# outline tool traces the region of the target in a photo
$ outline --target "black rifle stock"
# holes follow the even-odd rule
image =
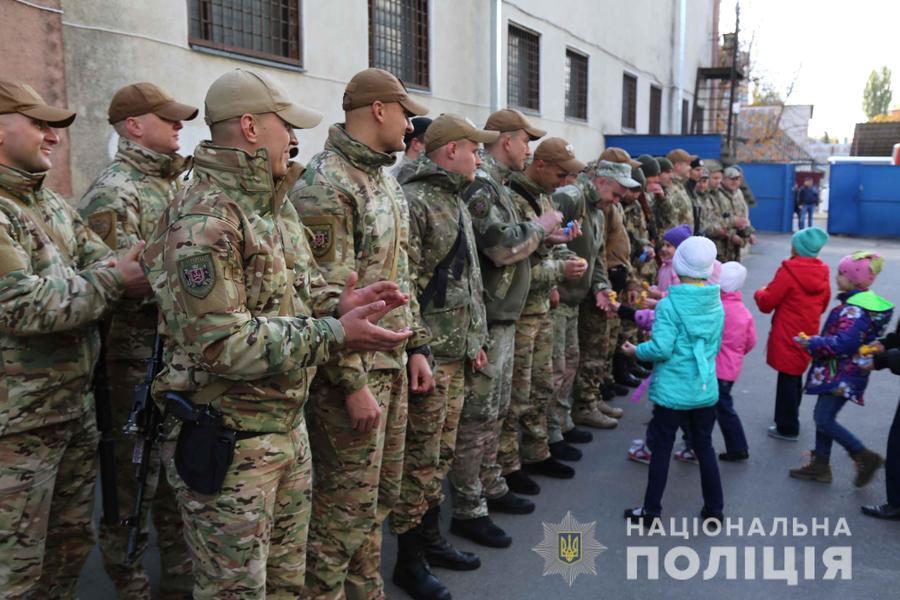
[[[115,447],[115,437],[113,432],[112,411],[108,375],[106,367],[105,343],[101,342],[100,350],[93,376],[93,386],[97,427],[100,434],[98,449],[100,468],[102,507],[102,521],[108,525],[116,525],[119,521],[119,512],[116,482]]]

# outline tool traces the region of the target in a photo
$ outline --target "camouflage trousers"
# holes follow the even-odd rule
[[[263,434],[236,442],[233,460],[218,495],[202,495],[188,488],[177,474],[174,464],[175,439],[163,443],[162,454],[168,479],[176,495],[184,524],[184,536],[193,558],[194,599],[281,598],[297,598],[303,589],[306,542],[311,509],[311,455],[305,422],[288,433]]]
[[[312,516],[309,539],[305,598],[328,599],[334,598],[373,599],[384,598],[383,583],[380,575],[382,524],[398,502],[401,487],[407,419],[407,376],[405,369],[369,371],[368,386],[381,408],[379,426],[366,434],[351,429],[344,401],[344,392],[335,388],[325,388],[313,394],[307,408],[313,450],[315,475]]]
[[[578,334],[578,308],[563,303],[549,312],[552,324],[553,346],[552,363],[553,377],[552,381],[553,391],[550,413],[555,414],[555,418],[548,418],[548,435],[550,443],[563,441],[563,433],[575,428],[571,416],[573,387],[580,358]]]
[[[462,411],[457,439],[456,454],[449,475],[455,519],[473,519],[488,515],[485,496],[495,498],[505,495],[508,491],[497,457],[500,431],[510,404],[515,338],[515,323],[490,323],[487,347],[488,365],[480,372],[466,371],[466,396]]]
[[[502,425],[499,442],[498,461],[504,475],[520,470],[522,462],[533,463],[544,460],[550,456],[547,429],[547,412],[553,392],[552,383],[552,360],[553,332],[548,314],[536,315],[523,315],[515,324],[515,345],[510,406]],[[519,442],[520,428],[522,438]]]
[[[161,598],[176,597],[189,597],[193,586],[190,555],[184,539],[181,516],[173,491],[164,474],[159,445],[154,447],[144,493],[144,503],[151,509],[145,513],[138,541],[136,559],[132,565],[126,564],[125,557],[128,534],[127,529],[119,525],[107,525],[101,521],[99,532],[99,545],[105,568],[115,585],[118,597],[124,599],[150,599],[150,584],[141,560],[148,547],[149,523],[152,519],[156,532],[161,561],[160,594]],[[115,450],[117,494],[120,515],[126,515],[132,508],[136,487],[132,462],[133,440],[121,433],[133,403],[135,385],[146,376],[146,361],[110,361],[107,365],[111,402],[113,431],[116,437]]]
[[[442,482],[447,475],[453,461],[460,415],[465,397],[465,360],[447,362],[437,361],[434,368],[435,390],[427,395],[410,395],[406,433],[402,481],[399,500],[389,518],[392,533],[401,534],[417,526],[429,509],[440,505],[443,500]]]
[[[94,412],[88,410],[79,419],[0,437],[0,589],[4,598],[74,598],[76,584],[83,564],[95,542],[91,525],[97,464],[97,446],[99,439]],[[86,404],[82,395],[72,393],[72,404]]]
[[[600,389],[611,377],[611,358],[617,333],[618,323],[617,317],[608,317],[605,312],[596,307],[594,297],[590,296],[580,304],[578,317],[580,362],[573,388],[573,407],[585,407],[601,397]]]

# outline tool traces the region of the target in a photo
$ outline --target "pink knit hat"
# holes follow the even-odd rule
[[[872,284],[882,269],[884,260],[879,254],[869,251],[858,251],[842,258],[838,265],[839,274],[844,276],[852,283],[862,289],[868,289]]]

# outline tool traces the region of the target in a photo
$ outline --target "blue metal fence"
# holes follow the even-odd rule
[[[900,237],[900,166],[844,162],[832,164],[830,170],[828,206],[828,233],[858,236],[887,237]]]
[[[756,206],[750,208],[750,219],[754,228],[761,231],[784,232],[791,232],[793,221],[793,190],[795,166],[791,164],[760,164],[748,163],[740,165],[746,182],[752,191],[756,199]]]
[[[705,134],[701,135],[605,135],[605,147],[623,147],[633,158],[642,154],[649,154],[655,156],[663,156],[671,150],[681,148],[692,154],[696,154],[702,158],[717,158],[721,155],[722,136],[718,134]]]

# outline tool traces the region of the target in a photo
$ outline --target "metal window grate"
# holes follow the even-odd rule
[[[301,11],[300,0],[189,0],[189,40],[192,45],[202,46],[268,60],[302,66],[301,28]]]
[[[539,50],[539,35],[511,24],[508,29],[508,78],[507,101],[509,105],[536,111],[540,111]]]
[[[389,71],[407,84],[421,88],[429,88],[429,47],[428,0],[369,0],[369,65]]]
[[[625,73],[623,76],[621,125],[623,129],[636,129],[637,82],[637,77]]]
[[[571,50],[566,50],[566,76],[565,95],[566,117],[587,120],[588,72],[588,57]]]
[[[661,133],[662,92],[661,88],[651,85],[650,92],[649,134],[658,135]]]
[[[690,119],[689,121],[690,105],[688,99],[683,99],[682,102],[681,129],[681,134],[686,135],[690,133],[689,128]]]

